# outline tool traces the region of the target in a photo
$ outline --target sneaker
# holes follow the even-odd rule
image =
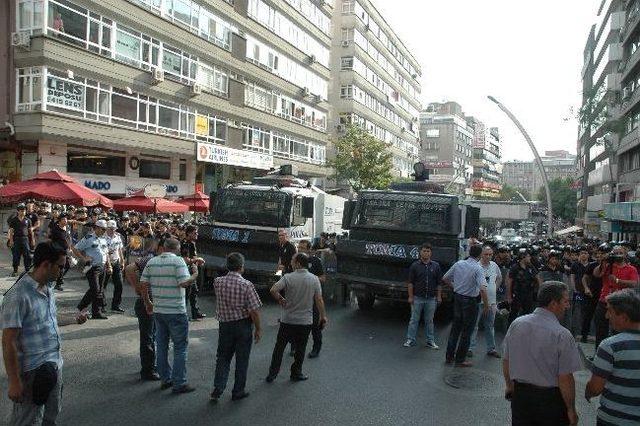
[[[407,347],[406,348],[415,346],[416,345],[415,341],[411,340],[412,339],[407,339],[403,345],[403,347]]]
[[[494,350],[487,352],[487,355],[496,358],[501,358],[501,356],[499,352],[495,350]]]
[[[428,342],[430,341],[426,342],[426,347],[435,350],[439,350],[439,346],[434,342]]]

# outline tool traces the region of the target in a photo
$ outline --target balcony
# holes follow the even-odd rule
[[[605,214],[605,218],[609,220],[640,222],[640,202],[623,202],[619,203],[606,203],[604,206]]]
[[[640,61],[640,49],[636,49],[636,51],[625,60],[621,62],[619,70],[622,74],[622,81],[624,81],[628,78],[631,73],[637,69],[637,65]]]
[[[640,22],[640,7],[636,6],[634,9],[630,10],[626,21],[620,31],[620,40],[624,43],[626,43],[637,27]]]
[[[617,177],[617,172],[618,168],[616,164],[610,166],[608,165],[602,166],[590,172],[588,176],[588,186],[595,186],[614,181]]]
[[[634,147],[640,144],[640,132],[637,128],[631,132],[623,137],[620,142],[618,149],[618,154],[625,152]],[[640,92],[640,89],[635,91]]]
[[[620,116],[627,114],[630,110],[634,108],[640,101],[640,87],[635,90],[629,94],[623,94],[623,98],[621,103],[619,109]]]
[[[605,202],[609,202],[610,198],[609,194],[598,194],[600,195],[595,195],[587,197],[587,211],[592,212],[598,212],[604,210]]]

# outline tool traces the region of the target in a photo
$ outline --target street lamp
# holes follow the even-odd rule
[[[553,235],[553,211],[550,190],[546,173],[541,159],[536,148],[528,134],[522,125],[512,113],[505,106],[492,96],[488,96],[488,99],[496,104],[512,121],[520,131],[529,145],[530,148],[533,153],[540,173],[542,177],[543,183],[545,190],[547,202],[548,235]]]

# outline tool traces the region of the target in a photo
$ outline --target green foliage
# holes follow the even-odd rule
[[[573,182],[571,178],[557,178],[549,182],[549,186],[554,216],[556,216],[568,221],[574,220],[576,216],[576,190],[572,189],[571,186]],[[537,196],[539,201],[541,201],[546,207],[546,195],[544,187],[541,187]]]
[[[524,201],[517,192],[520,192],[524,198],[529,201],[531,198],[529,192],[525,189],[520,189],[504,183],[502,189],[500,193],[500,197],[496,200],[503,201],[517,201],[519,202]]]
[[[392,171],[392,155],[388,150],[388,145],[359,127],[351,125],[346,128],[346,133],[335,142],[336,154],[335,158],[328,161],[326,166],[333,169],[334,177],[337,181],[348,183],[354,191],[358,191],[362,189],[387,189],[393,180]]]

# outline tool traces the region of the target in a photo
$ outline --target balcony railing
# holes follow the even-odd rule
[[[629,11],[627,19],[620,31],[620,41],[625,42],[628,37],[636,26],[640,20],[640,7],[636,6],[631,10]]]
[[[640,222],[640,202],[623,202],[619,203],[608,203],[604,205],[605,214],[605,218],[609,220]]]

